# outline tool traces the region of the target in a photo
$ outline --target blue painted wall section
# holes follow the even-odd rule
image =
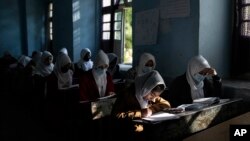
[[[73,31],[72,12],[72,0],[54,0],[53,3],[53,7],[54,11],[53,16],[53,52],[55,53],[54,56],[58,56],[57,55],[59,51],[62,47],[66,47],[68,50],[68,52],[71,59],[73,56]]]
[[[44,8],[48,6],[47,5],[44,1],[40,0],[26,0],[26,9],[27,27],[27,32],[28,50],[28,54],[31,55],[34,50],[45,50],[46,46],[45,45],[45,30],[46,26],[45,19],[45,14],[47,14],[46,8]]]
[[[99,19],[100,21],[100,12],[99,1],[89,0],[83,0],[85,1],[77,0],[73,0],[73,28],[73,58],[74,62],[78,61],[80,57],[80,53],[83,48],[89,48],[92,52],[93,56],[92,57],[92,61],[95,57],[95,55],[99,49],[99,41],[100,35],[99,30],[100,24]]]
[[[21,0],[23,1],[17,0],[1,0],[0,3],[0,55],[2,56],[4,51],[8,50],[14,57],[18,58],[21,54],[30,55],[33,50],[38,50],[42,49],[45,43],[44,36],[44,18],[45,10],[44,5],[47,0]]]
[[[21,39],[20,34],[21,36],[20,28],[21,30],[20,24],[19,13],[19,9],[18,0],[1,0],[0,3],[0,55],[2,56],[4,51],[8,50],[13,56],[18,57],[21,53],[22,52],[21,47]]]
[[[137,64],[140,54],[144,52],[148,52],[153,54],[156,58],[156,64],[157,62],[156,68],[164,77],[168,77],[172,78],[182,74],[186,71],[186,67],[188,59],[194,55],[198,54],[199,32],[199,1],[195,0],[190,0],[190,16],[181,18],[159,19],[158,39],[156,45],[138,46],[133,45],[133,65]],[[154,8],[160,8],[160,0],[144,0],[142,4],[141,0],[133,0],[133,17],[135,17],[135,13]],[[133,28],[135,25],[135,18],[133,18]],[[133,37],[137,33],[133,32]]]
[[[200,18],[199,41],[199,53],[203,55],[209,60],[211,66],[217,69],[217,71],[220,75],[224,77],[228,77],[229,76],[231,51],[232,23],[232,16],[233,12],[232,5],[232,0],[200,0]]]

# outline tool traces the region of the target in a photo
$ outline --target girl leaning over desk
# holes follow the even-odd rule
[[[208,62],[203,56],[199,55],[191,58],[188,63],[187,70],[184,74],[174,79],[169,88],[168,99],[173,107],[180,106],[178,105],[185,104],[189,104],[193,102],[193,100],[200,98],[209,97],[221,97],[221,85],[222,87],[221,79],[217,74],[216,70],[210,66]]]
[[[112,114],[115,119],[117,127],[115,127],[115,132],[118,131],[115,135],[120,138],[117,140],[132,140],[143,139],[143,126],[133,123],[132,120],[150,116],[154,113],[158,112],[166,108],[170,108],[171,107],[169,102],[162,98],[160,96],[166,87],[164,81],[158,71],[154,70],[150,72],[137,77],[135,80],[135,82],[130,85],[123,94],[119,95],[114,106],[113,107]],[[129,137],[127,138],[125,139],[125,137]]]

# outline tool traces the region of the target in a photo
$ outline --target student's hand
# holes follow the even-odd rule
[[[115,93],[113,92],[109,92],[108,95],[115,95]]]
[[[146,109],[141,109],[141,113],[142,119],[144,117],[148,117],[152,115],[152,110],[148,108],[144,108]]]
[[[213,68],[206,68],[204,69],[199,73],[203,75],[208,75],[213,76],[217,75],[217,73],[215,69]]]

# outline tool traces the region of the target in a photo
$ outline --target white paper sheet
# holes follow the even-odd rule
[[[145,11],[137,13],[136,12],[135,19],[135,45],[149,45],[156,44],[157,42],[158,27],[159,21],[159,9],[154,9]]]

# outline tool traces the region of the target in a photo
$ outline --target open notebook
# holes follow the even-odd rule
[[[111,115],[112,108],[116,100],[116,97],[112,95],[113,96],[110,96],[99,98],[99,100],[91,102],[91,109],[93,120],[98,119],[99,119],[106,116]]]
[[[160,112],[156,113],[152,115],[149,117],[141,118],[145,121],[154,122],[158,122],[166,120],[178,119],[179,117],[179,116],[174,114],[163,112]]]

